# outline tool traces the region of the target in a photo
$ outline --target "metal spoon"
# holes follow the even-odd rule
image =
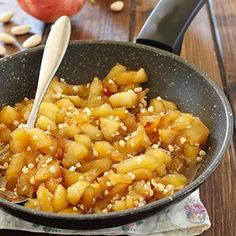
[[[52,27],[50,32],[44,49],[39,76],[35,99],[33,105],[29,118],[26,124],[22,124],[21,127],[31,128],[35,126],[35,124],[40,105],[47,89],[61,62],[67,49],[71,33],[71,26],[69,17],[63,16],[56,21]],[[5,199],[11,201],[15,203],[21,203],[26,201],[28,199],[24,199],[20,198],[18,202],[17,199],[13,199],[10,195],[9,191],[2,191],[1,188],[4,186],[0,186],[0,196]],[[9,144],[4,149],[0,151],[0,161],[4,156],[9,150]]]

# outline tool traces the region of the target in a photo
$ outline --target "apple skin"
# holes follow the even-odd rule
[[[64,15],[68,16],[72,16],[79,12],[84,5],[86,1],[87,0],[17,0],[19,4],[22,8],[24,10],[29,14],[33,16],[38,19],[47,23],[52,23],[56,21],[60,16]]]

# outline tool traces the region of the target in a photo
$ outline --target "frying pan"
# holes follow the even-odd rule
[[[189,112],[199,117],[207,125],[211,132],[207,146],[207,157],[197,172],[193,182],[182,190],[172,195],[172,197],[159,200],[138,208],[124,211],[105,214],[67,215],[44,212],[27,209],[22,206],[12,204],[0,198],[0,207],[9,213],[20,218],[36,223],[53,227],[73,229],[93,229],[104,228],[122,225],[139,220],[157,213],[166,208],[180,201],[200,186],[218,166],[231,140],[233,123],[231,109],[227,99],[221,89],[205,74],[176,55],[180,52],[182,40],[185,31],[193,18],[206,1],[188,0],[162,0],[155,8],[138,37],[137,42],[165,49],[163,50],[141,44],[109,41],[82,41],[72,42],[58,71],[57,75],[63,78],[69,83],[88,83],[96,74],[102,79],[112,66],[118,62],[127,66],[131,69],[137,69],[144,67],[150,79],[144,86],[151,88],[150,97],[160,96],[175,102],[183,112]],[[0,104],[14,104],[20,101],[25,97],[33,97],[36,89],[39,68],[43,50],[43,45],[31,50],[21,52],[3,59],[0,63]]]

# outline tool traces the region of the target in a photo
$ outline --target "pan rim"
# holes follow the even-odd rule
[[[12,210],[19,211],[24,214],[33,214],[39,217],[52,218],[59,221],[60,220],[70,221],[71,220],[85,221],[89,220],[93,221],[111,219],[118,217],[119,218],[123,216],[139,214],[148,211],[157,207],[161,207],[168,204],[169,202],[178,200],[180,198],[189,194],[199,187],[215,170],[218,166],[223,158],[226,151],[230,143],[232,137],[233,131],[233,114],[228,100],[226,96],[222,90],[213,79],[210,78],[210,76],[200,70],[197,66],[190,63],[186,60],[172,53],[165,51],[161,49],[139,44],[127,42],[107,40],[74,40],[76,41],[71,41],[70,45],[97,44],[122,45],[130,47],[142,49],[158,53],[159,55],[168,57],[177,61],[191,68],[195,72],[201,75],[201,77],[213,87],[220,99],[224,108],[224,114],[226,117],[226,126],[225,135],[222,146],[211,162],[209,167],[196,179],[188,185],[182,190],[177,192],[170,197],[159,200],[148,204],[144,206],[119,212],[104,213],[98,214],[85,214],[71,215],[65,214],[51,213],[29,209],[23,206],[11,203],[3,199],[0,199],[0,208],[2,204],[3,205]],[[26,50],[12,54],[0,60],[0,65],[6,61],[38,51],[43,50],[44,44],[36,47],[29,50]]]

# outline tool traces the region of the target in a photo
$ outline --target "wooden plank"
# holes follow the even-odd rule
[[[216,25],[215,25],[218,37],[218,44],[221,56],[224,64],[226,75],[227,82],[230,84],[232,83],[235,84],[236,82],[236,50],[234,50],[236,46],[236,32],[235,28],[236,22],[236,0],[223,0],[225,1],[217,0],[213,0],[215,1],[210,0],[210,5],[215,16],[214,16],[213,20]]]
[[[186,33],[184,38],[183,45],[181,53],[181,56],[199,67],[203,71],[207,72],[213,80],[217,81],[218,85],[222,86],[221,76],[220,75],[218,63],[215,51],[213,38],[212,36],[211,27],[209,22],[208,11],[205,5],[200,11],[194,20]]]
[[[0,33],[3,32],[10,33],[11,28],[16,25],[29,25],[33,28],[29,34],[15,37],[17,38],[17,42],[13,45],[8,45],[1,43],[7,50],[7,55],[14,53],[18,51],[23,50],[22,44],[26,38],[27,38],[33,34],[36,34],[43,35],[45,24],[29,15],[20,8],[16,0],[10,0],[12,1],[4,0],[0,0],[0,14],[7,11],[12,11],[15,13],[13,19],[12,17],[12,21],[6,24],[2,24],[2,26],[0,22]]]
[[[236,19],[236,2],[233,0],[226,0],[223,2],[219,0],[209,0],[209,11],[211,14],[211,21],[215,39],[215,45],[217,50],[217,54],[220,67],[221,75],[223,79],[225,89],[230,98],[231,104],[236,115],[236,51],[234,50],[236,45],[236,33],[235,29]],[[227,158],[223,163],[225,165],[222,170],[225,175],[222,180],[220,179],[213,181],[216,183],[224,186],[221,192],[215,188],[214,189],[216,196],[223,195],[224,201],[219,202],[219,204],[212,204],[213,208],[217,209],[214,213],[217,218],[217,222],[215,222],[217,235],[236,235],[236,213],[235,209],[236,195],[236,166],[235,151],[233,147],[236,145],[232,143],[230,151],[230,159]],[[222,212],[218,210],[222,208]],[[221,227],[217,227],[220,223]]]
[[[77,15],[72,18],[72,39],[78,39],[76,40],[87,39],[96,39],[113,40],[128,41],[129,37],[130,14],[131,2],[130,0],[122,1],[125,3],[125,7],[122,12],[115,13],[110,10],[110,4],[114,1],[110,0],[99,0],[93,5],[86,3],[85,7]]]
[[[236,184],[235,180],[236,176],[235,167],[235,153],[233,143],[232,143],[228,152],[223,161],[214,174],[200,187],[202,199],[208,211],[212,222],[212,226],[210,230],[204,233],[204,235],[235,235],[235,222],[231,219],[235,219],[235,211],[229,211],[234,207],[236,192]],[[222,85],[221,77],[212,33],[207,9],[205,6],[199,13],[191,25],[191,26],[185,36],[182,53],[182,56],[200,67],[200,69],[206,72],[220,85]]]
[[[220,62],[221,72],[223,78],[225,83],[225,87],[229,95],[232,107],[234,111],[234,115],[236,115],[236,56],[236,52],[234,49],[236,46],[236,31],[234,30],[236,22],[236,2],[233,0],[227,0],[223,2],[219,0],[213,1],[209,0],[209,8],[212,14],[212,18],[211,18],[216,40],[216,44],[218,51],[218,57]],[[235,128],[236,126],[236,119],[235,121]]]
[[[215,235],[223,236],[221,235],[236,235],[234,230],[235,222],[231,219],[235,219],[235,211],[231,211],[228,209],[233,209],[235,203],[236,189],[236,184],[235,180],[236,178],[234,156],[235,158],[234,147],[232,143],[229,151],[221,164],[211,177],[200,187],[202,200],[207,208],[212,223],[212,227],[202,235],[210,236]],[[202,70],[206,72],[222,87],[222,82],[214,44],[208,12],[206,7],[204,7],[195,18],[190,27],[186,33],[183,44],[181,55],[190,62],[197,65]],[[132,41],[135,38],[152,9],[158,1],[149,1],[145,2],[141,1],[136,1],[135,9],[133,9],[135,18],[132,22],[135,22],[135,29],[132,36]]]

